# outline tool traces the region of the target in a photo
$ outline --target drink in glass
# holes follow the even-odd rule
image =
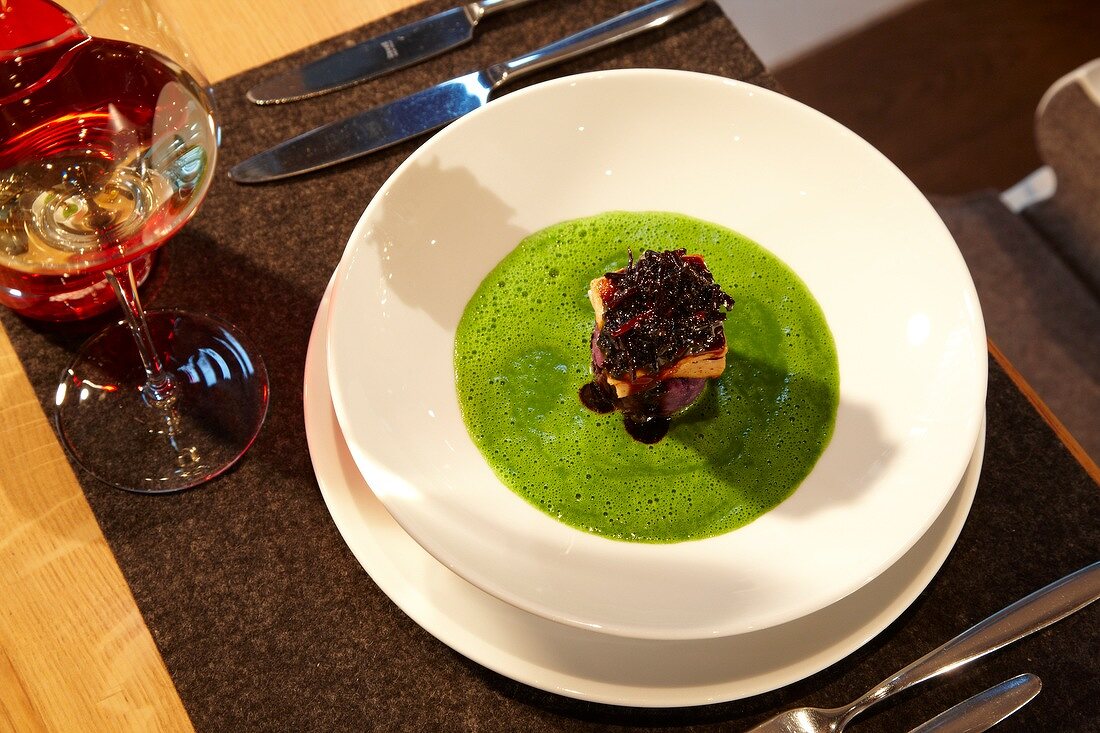
[[[0,0],[0,229],[0,303],[38,309],[29,315],[73,317],[103,308],[101,293],[110,293],[123,307],[124,320],[90,340],[63,376],[57,392],[57,429],[70,453],[97,477],[122,488],[145,492],[172,491],[193,486],[221,473],[251,445],[267,409],[267,379],[263,365],[236,329],[217,320],[192,314],[143,311],[136,286],[152,255],[195,214],[211,182],[217,154],[218,133],[210,93],[163,17],[145,0]]]

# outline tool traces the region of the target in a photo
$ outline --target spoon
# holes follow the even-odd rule
[[[1037,676],[1025,673],[1002,682],[961,702],[910,731],[910,733],[979,733],[993,727],[1023,707],[1040,692],[1042,685]]]

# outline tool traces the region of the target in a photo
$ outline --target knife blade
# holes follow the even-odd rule
[[[267,105],[298,101],[345,88],[421,62],[471,41],[476,27],[484,16],[526,4],[533,0],[479,0],[428,17],[329,55],[290,71],[264,80],[245,94],[254,104]]]
[[[276,180],[317,170],[380,150],[421,134],[436,130],[488,102],[491,93],[510,80],[660,26],[705,4],[707,0],[656,0],[532,52],[459,77],[338,121],[311,130],[279,144],[236,165],[228,174],[237,183],[258,183]]]

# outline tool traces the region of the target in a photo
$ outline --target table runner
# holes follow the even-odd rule
[[[387,599],[350,555],[327,513],[312,473],[304,437],[301,394],[305,349],[317,303],[356,220],[379,185],[421,141],[405,143],[368,159],[307,177],[261,187],[236,187],[223,177],[229,166],[276,141],[345,114],[527,50],[629,8],[633,0],[533,4],[487,22],[475,43],[429,63],[344,92],[285,107],[255,108],[244,100],[243,91],[269,74],[452,5],[450,0],[433,0],[216,86],[223,129],[219,176],[201,212],[166,249],[165,266],[146,293],[147,305],[211,312],[231,320],[253,339],[268,364],[272,385],[271,411],[261,436],[236,470],[203,488],[167,497],[140,497],[112,489],[76,472],[197,730],[599,730],[635,727],[734,731],[796,702],[839,704],[1010,601],[1099,557],[1100,492],[998,366],[991,364],[986,462],[972,515],[943,570],[901,619],[852,656],[803,682],[747,700],[698,708],[645,710],[584,703],[532,689],[469,662],[420,629]],[[1098,712],[1097,614],[1093,608],[999,654],[979,666],[867,714],[858,730],[905,730],[964,697],[1019,672],[1033,671],[1045,680],[1044,693],[1004,730],[1086,730]],[[587,70],[647,66],[705,71],[775,88],[775,83],[716,6],[710,5],[664,29],[572,62],[526,82]],[[23,321],[6,312],[0,316],[45,408],[50,406],[55,378],[96,323],[56,326]],[[997,221],[976,232],[971,220],[969,236],[995,236]]]

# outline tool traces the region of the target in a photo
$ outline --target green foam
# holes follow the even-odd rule
[[[614,212],[558,224],[527,237],[486,277],[466,307],[457,331],[455,354],[456,385],[463,416],[472,439],[505,485],[546,513],[578,529],[621,541],[674,542],[720,535],[750,522],[788,497],[809,473],[832,436],[839,396],[837,351],[822,311],[802,281],[784,263],[756,243],[729,229],[682,215],[657,212]],[[682,249],[702,255],[718,283],[737,301],[725,324],[729,352],[725,374],[709,383],[700,400],[674,419],[667,438],[655,445],[638,444],[625,433],[620,415],[597,415],[582,406],[577,392],[590,378],[590,340],[594,316],[586,294],[590,280],[627,264],[629,249],[639,256],[646,249]]]

